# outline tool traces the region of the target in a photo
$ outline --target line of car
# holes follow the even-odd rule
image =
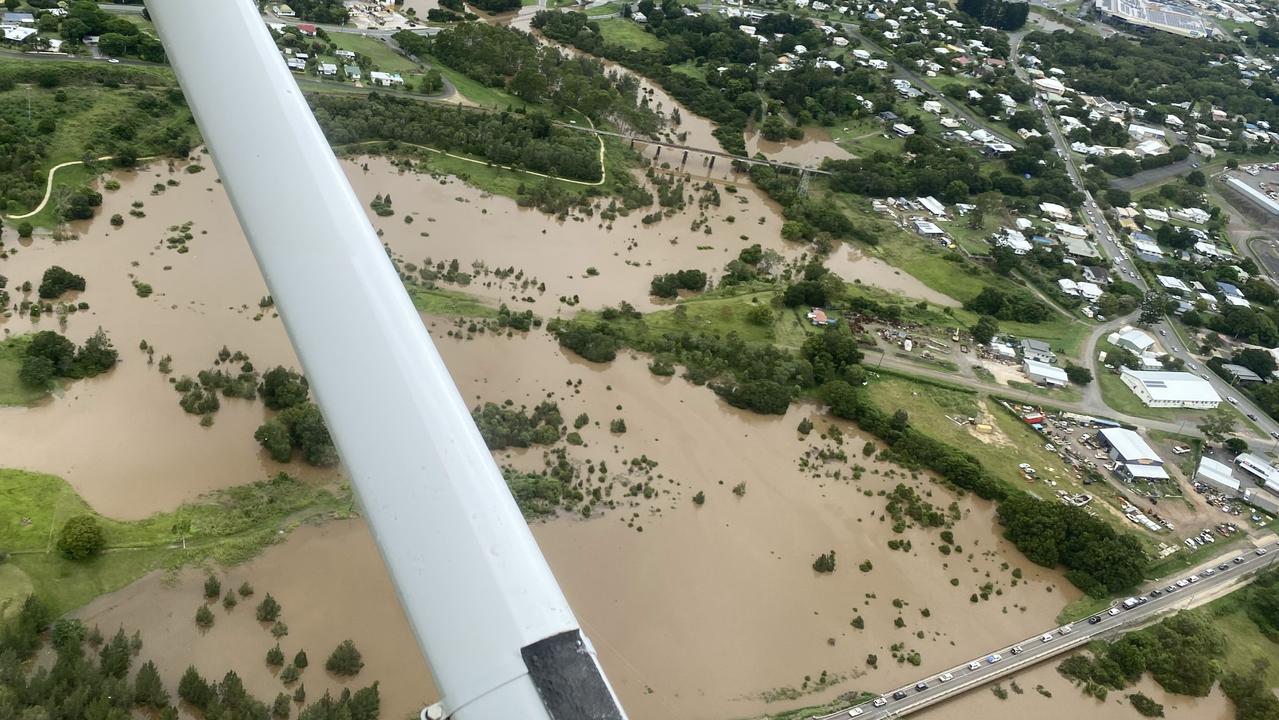
[[[1246,557],[1241,555],[1234,558],[1232,563],[1222,563],[1215,568],[1209,567],[1195,574],[1179,580],[1163,589],[1155,588],[1146,595],[1127,598],[1117,607],[1110,607],[1105,614],[1099,614],[1089,617],[1087,621],[1090,625],[1100,624],[1106,617],[1118,616],[1123,610],[1129,610],[1144,604],[1166,593],[1172,593],[1200,581],[1204,577],[1210,577],[1220,572],[1228,572],[1233,565],[1241,565],[1246,561]],[[888,695],[881,696],[873,700],[871,704],[874,708],[883,708],[891,702],[903,700],[910,696],[907,688],[901,688]],[[993,665],[1003,660],[1002,653],[993,653],[980,660],[971,661],[967,666],[968,673],[978,671],[985,665]],[[1053,641],[1056,637],[1069,635],[1073,630],[1072,624],[1066,624],[1056,630],[1056,635],[1051,632],[1043,634],[1040,638],[1041,644]],[[946,683],[954,679],[954,673],[948,671],[936,676],[936,682]],[[914,685],[914,690],[918,693],[928,690],[930,686],[928,680],[922,680]],[[858,706],[847,711],[847,717],[858,717],[864,713],[864,706]],[[1013,645],[1005,651],[1015,656],[1025,651],[1021,645]],[[1267,555],[1267,548],[1256,548],[1255,555],[1260,556]]]

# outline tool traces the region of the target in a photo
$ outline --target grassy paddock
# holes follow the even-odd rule
[[[22,335],[10,338],[0,342],[0,406],[9,405],[29,405],[48,395],[47,391],[32,388],[19,381],[19,373],[23,356],[31,336]]]
[[[437,288],[428,288],[411,284],[406,287],[415,306],[422,314],[447,317],[461,317],[487,319],[497,317],[497,309],[487,305],[475,298],[460,292]]]
[[[620,45],[631,50],[640,50],[649,49],[660,50],[665,48],[665,43],[653,35],[647,32],[639,25],[633,21],[625,18],[612,18],[598,21],[600,32],[606,42]]]
[[[246,561],[279,538],[278,533],[311,518],[353,515],[354,505],[348,489],[317,487],[285,476],[216,492],[199,501],[137,521],[117,521],[97,515],[65,481],[55,476],[3,468],[0,472],[0,547],[11,553],[7,566],[20,572],[33,591],[59,613],[78,607],[98,595],[118,589],[149,571],[212,560],[227,565]],[[65,559],[55,550],[58,533],[67,520],[80,514],[98,517],[109,549],[89,561],[77,562]]]

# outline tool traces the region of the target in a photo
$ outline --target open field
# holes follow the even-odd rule
[[[622,18],[611,18],[598,21],[600,32],[606,42],[618,44],[630,50],[637,50],[650,49],[659,50],[665,47],[665,43],[652,34],[648,33],[638,24],[630,19]]]
[[[24,335],[10,338],[0,342],[0,405],[28,405],[47,395],[46,391],[32,388],[21,382],[19,376],[22,356],[29,341],[29,336]]]
[[[311,517],[350,515],[353,511],[352,498],[347,490],[332,491],[281,476],[271,480],[218,492],[202,500],[138,521],[117,521],[97,515],[67,483],[57,476],[0,468],[0,546],[10,553],[9,565],[25,577],[34,592],[59,613],[75,608],[100,595],[120,588],[152,570],[211,560],[228,564],[242,562],[277,540],[277,531],[284,531]],[[108,550],[92,560],[78,562],[65,559],[56,550],[58,532],[70,518],[82,515],[97,516]]]
[[[339,33],[330,33],[331,42],[340,49],[353,51],[369,58],[372,62],[375,70],[387,72],[416,72],[420,68],[406,57],[396,52],[380,39],[345,32]]]

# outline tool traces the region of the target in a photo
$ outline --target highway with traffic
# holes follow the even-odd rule
[[[1242,549],[1236,554],[1219,557],[1176,578],[1165,579],[1147,589],[1144,594],[1116,602],[1108,609],[1072,624],[1048,629],[1041,634],[995,648],[988,653],[956,666],[943,669],[913,683],[892,689],[871,700],[821,716],[815,716],[815,720],[837,720],[855,717],[870,720],[901,717],[934,705],[1051,658],[1081,647],[1094,640],[1138,628],[1167,613],[1192,607],[1212,600],[1229,587],[1247,581],[1279,559],[1279,543],[1266,548]]]

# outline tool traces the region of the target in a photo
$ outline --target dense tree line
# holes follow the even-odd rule
[[[165,52],[159,40],[152,35],[142,32],[140,26],[129,21],[123,16],[106,12],[89,0],[78,0],[67,7],[67,14],[59,19],[51,15],[42,15],[39,20],[42,30],[56,30],[70,46],[82,46],[86,36],[98,36],[98,47],[104,54],[114,57],[136,57],[152,62],[165,62]]]
[[[522,6],[521,0],[469,0],[470,4],[475,7],[490,13],[495,13],[506,12],[520,9]]]
[[[1160,105],[1169,105],[1191,98],[1206,101],[1231,113],[1279,124],[1279,92],[1271,79],[1260,76],[1245,86],[1234,63],[1219,61],[1238,52],[1233,44],[1211,40],[1187,38],[1156,32],[1137,38],[1118,33],[1105,39],[1085,33],[1031,32],[1023,43],[1049,67],[1060,67],[1066,72],[1066,84],[1081,92],[1129,102],[1144,107],[1150,102]]]
[[[1001,0],[960,0],[957,7],[961,11],[975,19],[978,23],[1008,31],[1019,30],[1025,23],[1029,13],[1029,3],[1025,2]]]
[[[1039,323],[1051,319],[1055,313],[1050,307],[1027,291],[1020,289],[1005,290],[988,285],[975,297],[963,303],[965,308],[980,315],[993,317],[999,320],[1033,323]]]
[[[332,144],[342,145],[372,140],[401,141],[479,157],[494,163],[582,181],[599,181],[602,171],[597,140],[591,135],[557,128],[543,113],[488,112],[432,105],[405,98],[373,93],[366,98],[332,95],[313,95],[309,98],[317,120]]]
[[[1141,581],[1147,561],[1139,542],[1131,535],[1118,532],[1106,522],[1090,515],[1081,509],[1055,502],[1040,501],[1026,494],[1015,494],[999,505],[998,515],[1005,528],[1004,534],[1032,561],[1047,567],[1066,566],[1068,579],[1089,594],[1100,596],[1129,589]]]
[[[531,35],[508,27],[481,23],[466,23],[451,27],[430,38],[407,31],[398,32],[394,37],[408,53],[420,56],[430,54],[445,64],[490,87],[501,87],[528,103],[548,103],[560,112],[576,110],[596,120],[607,119],[645,133],[655,132],[659,128],[658,117],[640,100],[638,80],[631,75],[606,72],[602,63],[590,57],[567,56],[554,46],[537,43]]]

